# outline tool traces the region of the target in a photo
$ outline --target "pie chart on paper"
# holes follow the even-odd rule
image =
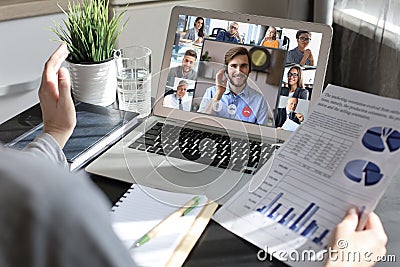
[[[354,160],[347,163],[344,169],[344,174],[345,172],[346,177],[352,181],[359,183],[363,182],[365,186],[371,186],[376,184],[382,179],[383,175],[379,167],[374,163],[364,160]]]
[[[391,152],[397,151],[400,147],[400,132],[391,128],[385,127],[372,127],[367,130],[362,139],[362,144],[368,149],[373,151],[382,152],[387,148]]]

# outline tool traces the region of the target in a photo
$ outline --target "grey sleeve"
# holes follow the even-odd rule
[[[294,52],[293,50],[289,50],[287,54],[286,61],[287,64],[292,63],[297,63],[296,60],[295,55],[294,57]]]
[[[51,135],[46,133],[42,133],[36,137],[34,141],[33,141],[25,147],[23,151],[30,153],[35,156],[40,157],[44,157],[55,163],[56,163],[64,167],[69,167],[64,153],[59,145]]]

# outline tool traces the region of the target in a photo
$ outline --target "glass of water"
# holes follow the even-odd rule
[[[149,48],[140,46],[132,46],[119,49],[114,52],[114,58],[116,63],[117,75],[117,90],[119,109],[124,110],[133,111],[139,113],[138,119],[148,116],[151,110],[151,51]]]

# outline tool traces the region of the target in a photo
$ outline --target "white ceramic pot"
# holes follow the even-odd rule
[[[67,66],[70,72],[73,96],[75,101],[79,101],[102,106],[108,106],[115,102],[116,98],[116,89],[117,85],[116,74],[116,68],[114,59],[110,59],[109,61],[93,64],[78,64],[67,61]]]

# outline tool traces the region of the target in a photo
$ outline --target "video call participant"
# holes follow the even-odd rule
[[[202,17],[198,17],[195,19],[194,26],[194,27],[187,30],[183,38],[192,40],[195,44],[199,44],[202,43],[204,36],[204,20]]]
[[[181,110],[190,111],[190,101],[187,96],[187,92],[188,84],[185,80],[181,80],[178,85],[176,90],[173,94],[169,94],[164,97],[163,106],[166,107],[177,109]]]
[[[181,78],[189,80],[196,80],[197,76],[197,72],[194,69],[197,57],[197,53],[193,50],[190,49],[185,52],[184,57],[183,57],[181,66],[178,66],[170,69],[168,77],[167,85],[173,87],[175,78]]]
[[[297,47],[293,49],[288,51],[286,63],[297,63],[295,64],[314,66],[314,59],[311,50],[306,48],[311,40],[311,33],[307,31],[305,31],[299,30],[296,34],[296,38],[298,46]]]
[[[248,50],[244,47],[235,47],[228,50],[225,55],[224,60],[225,68],[218,71],[216,75],[216,85],[211,87],[207,88],[202,100],[198,111],[205,113],[248,122],[265,125],[267,121],[268,106],[262,94],[249,86],[247,83],[248,76],[251,71],[250,58]]]
[[[279,48],[279,42],[276,38],[276,28],[270,25],[265,34],[265,35],[260,44],[261,46],[273,48]]]
[[[236,43],[241,43],[242,41],[238,31],[239,27],[239,24],[236,22],[232,22],[229,27],[228,31],[219,31],[216,37],[216,40],[219,41],[229,42]]]
[[[303,114],[295,112],[298,103],[298,99],[296,98],[288,98],[285,108],[278,108],[278,110],[275,119],[275,125],[277,128],[281,128],[287,119],[289,119],[293,121],[298,124],[299,124],[304,121],[304,117]]]
[[[308,92],[307,90],[302,87],[304,87],[303,82],[303,73],[302,69],[298,66],[294,66],[289,69],[289,70],[287,74],[288,78],[288,87],[282,87],[281,90],[280,95],[303,99],[308,100]]]

